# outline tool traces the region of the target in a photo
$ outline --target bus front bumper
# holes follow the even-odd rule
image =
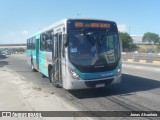
[[[70,90],[75,89],[81,89],[96,88],[101,88],[106,87],[111,84],[119,83],[121,80],[121,74],[117,75],[119,76],[116,76],[113,78],[97,79],[95,80],[79,80],[71,78],[69,78],[71,82],[69,82],[65,88],[66,89]]]

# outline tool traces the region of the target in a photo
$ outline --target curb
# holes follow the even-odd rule
[[[141,63],[148,63],[156,65],[160,65],[160,60],[152,60],[151,62],[147,62],[147,60],[143,59],[141,59],[137,61],[136,61],[133,59],[128,59],[125,61],[126,60],[122,60],[125,62],[129,62],[134,63],[132,62]]]

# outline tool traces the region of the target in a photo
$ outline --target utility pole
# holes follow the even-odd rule
[[[79,18],[81,14],[79,13],[77,13],[77,17]]]
[[[129,36],[130,34],[130,25],[129,27]]]

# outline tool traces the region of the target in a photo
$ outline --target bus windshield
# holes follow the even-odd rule
[[[68,43],[69,58],[72,63],[76,65],[84,67],[85,66],[100,66],[104,67],[104,66],[116,63],[119,60],[120,56],[120,46],[118,34],[116,30],[114,32],[113,28],[112,30],[109,29],[105,30],[91,29],[89,30],[81,30],[69,31],[68,37],[69,45]]]

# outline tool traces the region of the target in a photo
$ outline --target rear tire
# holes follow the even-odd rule
[[[46,77],[42,72],[42,78],[46,78]]]
[[[34,67],[33,61],[31,61],[31,68],[33,72],[37,72],[37,71]]]

